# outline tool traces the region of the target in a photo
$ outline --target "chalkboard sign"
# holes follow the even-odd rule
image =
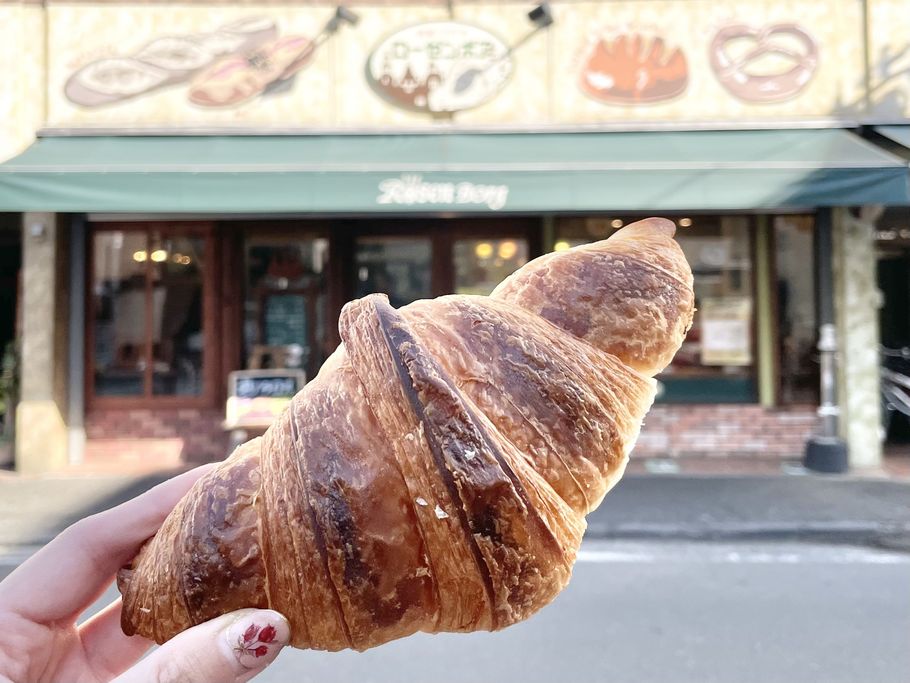
[[[284,409],[293,397],[305,385],[305,374],[298,370],[247,370],[232,372],[229,376],[229,396],[227,401],[225,427],[232,429],[238,427],[267,427]]]
[[[269,294],[265,299],[264,322],[265,331],[264,338],[265,344],[271,346],[280,346],[294,344],[307,345],[308,336],[307,323],[307,300],[305,295],[292,293]]]
[[[264,377],[246,376],[237,379],[235,396],[242,398],[255,398],[259,397],[278,398],[285,398],[292,397],[298,390],[298,382],[296,377],[284,376],[268,376]]]

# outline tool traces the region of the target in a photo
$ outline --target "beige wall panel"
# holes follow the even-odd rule
[[[8,70],[0,91],[0,161],[4,161],[24,149],[32,141],[35,131],[42,125],[45,104],[44,93],[44,13],[41,5],[1,4],[0,9],[0,63]]]
[[[465,126],[519,126],[715,122],[737,124],[865,117],[864,21],[862,0],[744,0],[735,4],[705,0],[605,0],[601,2],[553,2],[556,23],[515,50],[510,77],[495,95],[468,109],[445,115],[408,111],[381,98],[369,85],[364,71],[368,57],[384,38],[418,22],[455,20],[479,27],[511,47],[532,29],[526,15],[533,3],[453,3],[451,13],[444,3],[355,5],[362,22],[356,27],[343,27],[285,82],[285,88],[264,90],[269,79],[217,52],[240,34],[279,63],[301,53],[293,38],[315,36],[335,9],[333,4],[100,4],[0,5],[0,57],[18,67],[0,99],[3,133],[0,155],[22,147],[47,113],[46,124],[65,127],[192,127],[395,128]],[[910,14],[903,0],[868,0],[876,116],[894,119],[910,116],[910,49]],[[723,43],[731,56],[778,44],[798,55],[809,49],[796,29],[762,35],[763,28],[793,23],[810,36],[817,59],[786,58],[769,50],[746,68],[757,79],[742,83],[742,68],[720,76],[712,45],[719,32],[739,23],[755,31]],[[667,45],[661,57],[636,63],[609,53],[620,36],[642,36],[644,56],[657,36]],[[204,54],[161,39],[188,36],[201,40]],[[49,46],[46,83],[43,88],[45,18]],[[800,62],[803,76],[778,77]],[[151,46],[152,62],[135,58]],[[668,57],[679,48],[682,58],[667,64]],[[113,67],[98,60],[120,59]]]
[[[546,124],[549,118],[549,77],[548,44],[553,27],[536,33],[519,46],[513,54],[513,69],[510,79],[497,95],[477,108],[458,113],[455,118],[458,123],[468,125],[489,125],[502,126],[517,123],[527,125]],[[456,19],[482,27],[499,37],[509,46],[515,45],[534,29],[526,14],[536,5],[511,4],[493,7],[473,4],[456,6]]]
[[[905,0],[869,0],[869,24],[870,92],[871,117],[877,120],[892,121],[910,118],[910,4]]]

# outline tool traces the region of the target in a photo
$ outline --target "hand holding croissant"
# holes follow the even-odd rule
[[[506,279],[489,297],[455,295],[419,301],[395,311],[381,294],[348,303],[339,322],[343,342],[265,435],[243,445],[196,484],[117,581],[124,599],[122,629],[162,642],[193,625],[243,607],[272,608],[288,616],[295,647],[331,650],[368,648],[417,632],[495,630],[526,618],[551,601],[568,582],[585,525],[584,518],[619,479],[654,393],[654,375],[669,363],[693,320],[692,277],[669,220],[649,219],[625,227],[607,240],[537,258]]]

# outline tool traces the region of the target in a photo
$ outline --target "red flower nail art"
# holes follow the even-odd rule
[[[268,625],[264,628],[263,628],[259,634],[258,640],[262,643],[272,643],[276,636],[276,631],[275,627],[271,625]]]
[[[245,644],[251,643],[256,635],[257,629],[258,628],[256,624],[251,624],[246,630],[243,635],[242,639]]]
[[[234,648],[235,653],[239,656],[246,654],[258,658],[265,656],[268,652],[267,644],[274,642],[276,635],[276,629],[271,624],[261,628],[253,622],[238,639],[237,644]]]

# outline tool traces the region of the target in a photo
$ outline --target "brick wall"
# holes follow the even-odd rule
[[[645,419],[642,431],[634,451],[635,457],[685,457],[718,456],[774,458],[793,458],[802,456],[806,439],[815,429],[817,422],[815,406],[797,406],[769,409],[756,405],[709,405],[655,405]]]
[[[156,461],[161,467],[183,462],[198,463],[223,459],[228,453],[228,436],[221,427],[223,413],[219,411],[192,409],[129,409],[125,410],[95,410],[86,415],[86,460],[129,460]]]
[[[661,457],[740,457],[774,459],[798,458],[802,455],[806,439],[816,427],[815,406],[808,406],[768,409],[755,405],[710,405],[655,405],[647,416],[634,452],[636,458]],[[191,409],[167,410],[133,409],[94,411],[86,419],[86,459],[98,461],[136,461],[163,466],[219,460],[228,455],[228,436],[221,427],[222,412]]]

